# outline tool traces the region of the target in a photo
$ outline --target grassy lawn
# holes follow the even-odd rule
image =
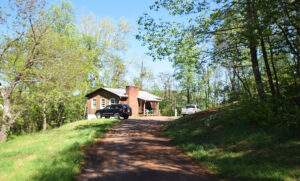
[[[176,144],[189,155],[218,174],[222,178],[229,180],[300,180],[300,131],[284,129],[279,127],[263,128],[252,124],[239,121],[239,115],[234,115],[232,110],[236,107],[232,107],[201,117],[189,116],[178,119],[165,125],[165,130],[167,134],[173,141]]]
[[[20,136],[5,143],[0,143],[0,181],[12,181],[47,180],[51,181],[56,180],[74,180],[80,171],[80,165],[83,161],[84,153],[82,147],[90,145],[95,139],[100,137],[119,121],[115,119],[104,119],[100,120],[88,120],[80,121],[64,125],[62,127],[46,131],[28,135]]]

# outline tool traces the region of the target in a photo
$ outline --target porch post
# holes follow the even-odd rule
[[[158,105],[157,106],[158,116],[160,116],[159,103],[158,101],[157,103]]]
[[[144,101],[143,109],[143,113],[145,117],[145,105],[146,101]]]

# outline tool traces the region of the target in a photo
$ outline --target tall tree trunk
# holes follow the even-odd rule
[[[64,106],[63,102],[61,102],[59,103],[58,112],[58,117],[57,115],[58,119],[58,122],[60,126],[62,126],[64,122],[63,115],[62,117],[64,110]]]
[[[11,83],[9,87],[8,88],[4,88],[0,82],[0,90],[3,101],[3,108],[2,119],[2,123],[0,133],[0,142],[5,142],[7,139],[7,134],[14,122],[17,117],[18,117],[19,113],[17,114],[15,115],[17,116],[12,117],[11,108],[11,96],[12,92],[16,85],[19,78],[15,78]]]
[[[2,124],[0,134],[0,142],[5,142],[7,139],[8,126],[9,126],[8,122],[11,118],[10,105],[10,99],[5,96],[3,98],[3,107]]]
[[[235,73],[234,68],[231,64],[228,68],[227,66],[228,75],[231,86],[231,91],[234,92],[235,95],[237,96],[235,81],[235,75],[236,77]],[[231,73],[231,69],[232,67],[232,71]]]
[[[249,48],[250,50],[252,67],[254,75],[256,86],[257,91],[260,98],[261,99],[265,98],[264,97],[264,91],[260,73],[258,61],[257,56],[257,48],[256,37],[254,33],[256,28],[257,27],[252,27],[258,24],[256,23],[253,15],[253,2],[252,4],[251,0],[247,0],[247,25],[248,23],[247,31],[249,44]]]
[[[262,36],[262,34],[260,40],[263,56],[264,61],[267,74],[268,78],[268,80],[272,96],[275,96],[275,89],[273,81],[272,75],[269,64],[266,50],[264,40]]]
[[[278,79],[277,72],[274,61],[273,49],[269,35],[267,38],[268,38],[269,49],[270,53],[270,57],[273,71],[275,78],[276,91],[277,95],[281,96],[280,95],[280,92]]]
[[[210,84],[209,77],[206,82],[207,83],[206,98],[206,108],[207,110],[210,106],[209,105],[210,93],[211,95],[210,88]]]
[[[208,108],[208,89],[205,89],[205,106],[207,110]]]
[[[0,142],[5,142],[7,139],[7,133],[6,130],[7,132],[6,128],[7,126],[5,122],[2,122],[0,134]]]
[[[5,142],[7,139],[7,125],[8,127],[7,122],[8,116],[6,112],[5,114],[5,112],[3,109],[2,122],[0,134],[0,142]]]
[[[235,74],[234,76],[229,78],[231,85],[231,91],[235,92],[236,95],[235,81],[235,77],[234,79]]]
[[[3,107],[2,120],[2,124],[0,134],[0,142],[5,142],[7,139],[7,134],[10,130],[10,129],[13,125],[16,119],[19,115],[22,112],[18,112],[14,115],[16,116],[12,116],[11,109],[11,103],[10,94],[7,96],[3,96]]]
[[[169,91],[169,100],[171,100],[171,87],[169,83],[168,93]]]
[[[298,75],[298,79],[300,79],[300,58],[297,57],[297,60],[296,71]]]
[[[47,102],[44,100],[42,104],[42,108],[43,122],[43,130],[46,130],[47,128],[47,123],[46,110],[46,106]]]
[[[190,104],[190,87],[187,87],[187,104]]]

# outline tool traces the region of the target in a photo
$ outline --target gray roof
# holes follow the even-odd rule
[[[143,100],[150,101],[161,101],[161,98],[150,93],[143,91],[139,91],[139,93],[138,98]]]
[[[111,88],[103,88],[103,89],[108,91],[120,97],[128,97],[128,95],[127,95],[125,90],[121,89]]]
[[[161,101],[161,98],[145,91],[139,91],[138,98],[146,101]],[[128,97],[128,95],[127,95],[125,90],[124,89],[108,88],[103,88],[103,89],[113,93],[114,94],[120,97]]]

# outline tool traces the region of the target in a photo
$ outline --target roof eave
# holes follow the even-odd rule
[[[86,98],[87,96],[87,98],[94,93],[102,89],[103,88],[98,88],[100,89],[97,89],[85,95]]]
[[[128,95],[121,95],[121,96],[115,93],[104,88],[100,88],[98,89],[97,89],[85,95],[86,98],[87,96],[87,98],[94,93],[102,89],[111,93],[122,98],[122,97],[126,97],[127,99]]]
[[[157,100],[152,99],[148,99],[138,98],[139,99],[146,101],[159,102],[163,100],[161,99],[155,99]]]

